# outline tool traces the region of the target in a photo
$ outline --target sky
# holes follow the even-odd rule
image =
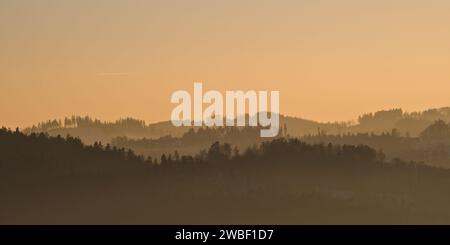
[[[127,0],[0,0],[0,125],[11,127],[26,127],[44,120],[74,115],[87,115],[104,120],[133,117],[152,122],[169,120],[171,111],[176,106],[170,103],[170,95],[177,90],[193,91],[193,82],[202,82],[205,90],[280,90],[280,110],[282,114],[321,121],[344,121],[355,119],[362,113],[392,108],[414,111],[450,105],[450,0],[279,0],[275,1],[259,0],[178,0],[149,1]]]

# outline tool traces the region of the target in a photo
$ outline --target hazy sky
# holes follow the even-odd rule
[[[248,89],[280,90],[281,113],[323,121],[355,119],[361,113],[396,107],[401,107],[409,111],[450,105],[450,0],[294,0],[290,1],[236,0],[173,1],[55,0],[0,0],[0,124],[11,127],[30,125],[39,121],[73,115],[89,115],[105,120],[112,120],[127,116],[153,121],[168,120],[173,106],[169,97],[174,90],[183,89],[192,91],[194,82],[203,82],[205,89],[227,90]]]

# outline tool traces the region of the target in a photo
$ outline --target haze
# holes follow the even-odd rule
[[[129,116],[152,121],[169,120],[173,106],[170,102],[170,94],[177,89],[192,90],[194,82],[203,82],[206,90],[280,90],[280,113],[323,121],[350,120],[365,112],[398,107],[411,111],[450,105],[450,28],[449,1],[429,0],[323,1],[316,0],[304,1],[140,1],[86,0],[48,1],[0,0],[0,125],[11,126],[28,126],[43,120],[73,115],[90,115],[107,121]]]

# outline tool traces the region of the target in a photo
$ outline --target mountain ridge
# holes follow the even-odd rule
[[[357,123],[349,121],[345,122],[321,122],[292,116],[280,115],[280,128],[287,128],[286,133],[292,136],[301,136],[324,133],[334,135],[348,133],[378,133],[389,132],[395,129],[399,133],[403,135],[417,136],[427,127],[438,120],[442,120],[446,122],[450,122],[450,106],[416,112],[405,112],[401,109],[397,109],[383,110],[372,113],[365,113],[358,117]],[[148,124],[143,120],[136,119],[128,117],[119,119],[113,122],[103,121],[86,116],[74,116],[67,117],[62,120],[49,120],[27,128],[22,131],[26,133],[38,133],[43,132],[53,136],[60,135],[68,135],[79,137],[84,143],[91,144],[98,141],[105,142],[111,142],[113,138],[120,137],[126,137],[134,139],[143,138],[150,138],[155,139],[165,136],[180,137],[189,130],[193,126],[183,127],[174,127],[170,121],[162,121]]]

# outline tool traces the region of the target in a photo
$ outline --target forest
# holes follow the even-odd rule
[[[144,121],[131,118],[120,119],[114,122],[106,122],[86,116],[74,116],[59,120],[50,120],[28,128],[11,130],[6,128],[0,129],[0,194],[3,198],[0,207],[0,223],[9,224],[257,224],[450,224],[450,187],[450,108],[442,108],[416,112],[406,112],[396,109],[364,114],[355,122],[319,122],[280,115],[281,130],[276,138],[260,138],[260,127],[174,127],[168,122],[148,124]]]
[[[433,224],[449,223],[450,213],[448,209],[450,202],[450,170],[421,163],[397,159],[387,160],[384,153],[365,145],[307,143],[297,138],[281,137],[256,144],[241,150],[227,143],[216,142],[195,154],[167,153],[158,158],[145,157],[123,148],[100,143],[85,145],[80,139],[69,136],[52,136],[42,133],[25,134],[18,129],[14,131],[3,128],[0,132],[0,193],[3,198],[0,208],[0,222],[4,224],[244,224],[414,224],[420,223]],[[426,135],[433,135],[431,128]]]
[[[387,158],[391,160],[397,158],[419,162],[423,162],[430,165],[450,168],[450,144],[449,125],[442,120],[438,120],[423,130],[418,136],[414,137],[408,135],[404,136],[395,128],[388,132],[378,133],[354,133],[328,134],[318,128],[318,132],[297,137],[291,136],[287,127],[282,128],[279,137],[290,138],[298,138],[307,143],[340,144],[356,145],[361,144],[370,146],[376,150],[384,153]],[[183,154],[194,154],[209,146],[216,141],[229,143],[240,150],[256,145],[268,140],[260,137],[258,133],[258,128],[249,127],[235,128],[220,127],[212,128],[206,128],[190,129],[180,137],[167,136],[155,139],[150,139],[146,138],[136,139],[126,137],[116,137],[112,139],[111,144],[117,147],[132,149],[139,154],[147,156],[159,157],[164,153],[176,151]]]
[[[306,142],[314,143],[363,144],[367,145],[377,150],[384,152],[388,159],[400,158],[404,160],[422,162],[435,166],[450,167],[450,153],[447,149],[450,144],[445,136],[441,140],[436,135],[445,135],[445,130],[436,123],[450,123],[450,108],[429,109],[419,112],[405,112],[400,109],[393,109],[364,114],[358,118],[356,122],[333,122],[321,123],[294,117],[280,116],[281,130],[278,137],[299,138]],[[162,154],[176,151],[181,154],[195,154],[211,145],[214,141],[226,142],[242,150],[266,140],[257,136],[257,127],[175,127],[169,122],[163,122],[148,124],[144,121],[130,118],[120,119],[114,122],[107,122],[89,117],[72,116],[61,120],[50,120],[28,128],[23,129],[23,133],[45,133],[52,136],[64,136],[68,135],[79,138],[86,144],[91,145],[96,142],[100,142],[121,148],[131,149],[138,154],[159,158]],[[432,129],[439,132],[430,137],[423,133]]]

